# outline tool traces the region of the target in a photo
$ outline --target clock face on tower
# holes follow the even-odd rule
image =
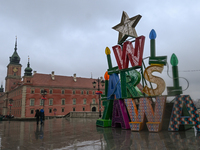
[[[14,67],[13,71],[15,74],[18,70],[16,67]]]

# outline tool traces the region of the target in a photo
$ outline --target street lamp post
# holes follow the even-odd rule
[[[99,79],[96,80],[98,84],[98,89],[97,90],[99,91],[96,91],[97,96],[98,94],[99,102],[99,118],[101,118],[101,101],[100,96],[102,93],[102,91],[100,91],[100,82],[103,88],[105,81],[102,79],[97,78]],[[92,82],[94,89],[96,85],[96,84],[95,80],[94,82]]]
[[[43,103],[43,110],[44,108],[44,102],[46,99],[45,94],[46,96],[47,92],[45,89],[41,91]]]
[[[14,99],[9,99],[9,101],[10,105],[9,103],[10,109],[10,114],[9,115],[11,119],[11,108],[13,100]]]

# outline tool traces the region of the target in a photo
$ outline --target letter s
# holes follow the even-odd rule
[[[146,85],[143,90],[143,92],[149,95],[149,96],[153,96],[160,95],[164,92],[165,88],[165,82],[162,78],[155,76],[152,75],[152,73],[156,71],[160,73],[162,73],[163,69],[163,65],[155,64],[152,65],[147,67],[144,72],[144,78],[150,82],[157,84],[157,87],[154,89],[150,88]]]

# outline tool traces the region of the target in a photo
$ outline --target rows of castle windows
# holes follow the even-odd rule
[[[13,107],[21,107],[21,100],[15,100],[13,103]]]
[[[10,93],[9,92],[10,97],[12,97],[17,96],[22,94],[22,90],[20,89],[15,91],[14,91]]]
[[[51,88],[49,91],[49,94],[53,94],[53,90]],[[61,91],[61,94],[65,94],[65,90],[63,88]],[[31,89],[31,94],[34,94],[35,92],[35,90],[33,89]],[[74,90],[73,89],[72,94],[76,94],[76,90]],[[83,96],[84,92],[84,90],[81,90],[81,93]],[[89,90],[85,91],[86,94],[89,95],[89,91],[87,91]],[[92,94],[95,95],[95,91],[92,91]],[[44,89],[41,89],[40,92],[41,94]]]
[[[13,109],[15,110],[11,109],[11,113],[11,114],[15,116],[16,115],[21,115],[21,109]],[[10,113],[10,110],[8,110],[9,111]]]
[[[21,100],[14,100],[12,104],[12,107],[21,107]],[[9,105],[9,102],[8,103]]]
[[[35,99],[30,99],[30,106],[35,106]],[[52,106],[53,104],[53,99],[50,98],[49,101],[49,106]],[[76,100],[74,97],[72,100],[72,104],[74,105],[78,104],[76,102]],[[86,105],[87,104],[87,100],[85,97],[83,100],[83,104]],[[43,106],[44,102],[44,100],[40,99],[40,106]],[[61,99],[61,105],[65,105],[65,99]],[[92,100],[92,104],[96,104],[96,100],[94,97]]]
[[[11,107],[21,107],[21,100],[16,100],[13,102],[13,106]],[[30,99],[30,106],[34,106],[35,104],[35,99]],[[53,99],[49,99],[49,106],[52,106],[53,104]],[[72,100],[72,104],[75,105],[76,105],[76,100],[74,97]],[[87,104],[87,100],[85,97],[83,100],[83,104],[86,105]],[[65,99],[61,99],[61,105],[65,105]],[[40,99],[40,106],[43,106],[44,100]],[[96,104],[96,100],[94,97],[92,100],[92,104]]]

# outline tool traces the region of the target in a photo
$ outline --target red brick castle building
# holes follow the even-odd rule
[[[29,61],[24,71],[24,75],[22,78],[21,75],[22,66],[20,63],[20,58],[17,52],[17,39],[15,45],[14,52],[12,56],[10,57],[10,61],[7,67],[7,75],[5,79],[5,93],[3,87],[1,84],[0,93],[0,114],[4,115],[8,115],[10,112],[10,104],[9,100],[12,99],[11,114],[16,117],[23,118],[27,118],[34,117],[35,113],[35,110],[44,107],[45,116],[63,116],[67,114],[72,111],[98,111],[98,97],[95,93],[95,89],[93,88],[92,83],[95,80],[91,78],[86,78],[76,77],[76,73],[72,76],[63,76],[55,75],[53,70],[51,74],[46,74],[36,73],[36,70],[32,75],[32,69]],[[46,100],[42,100],[41,90],[47,90]]]

